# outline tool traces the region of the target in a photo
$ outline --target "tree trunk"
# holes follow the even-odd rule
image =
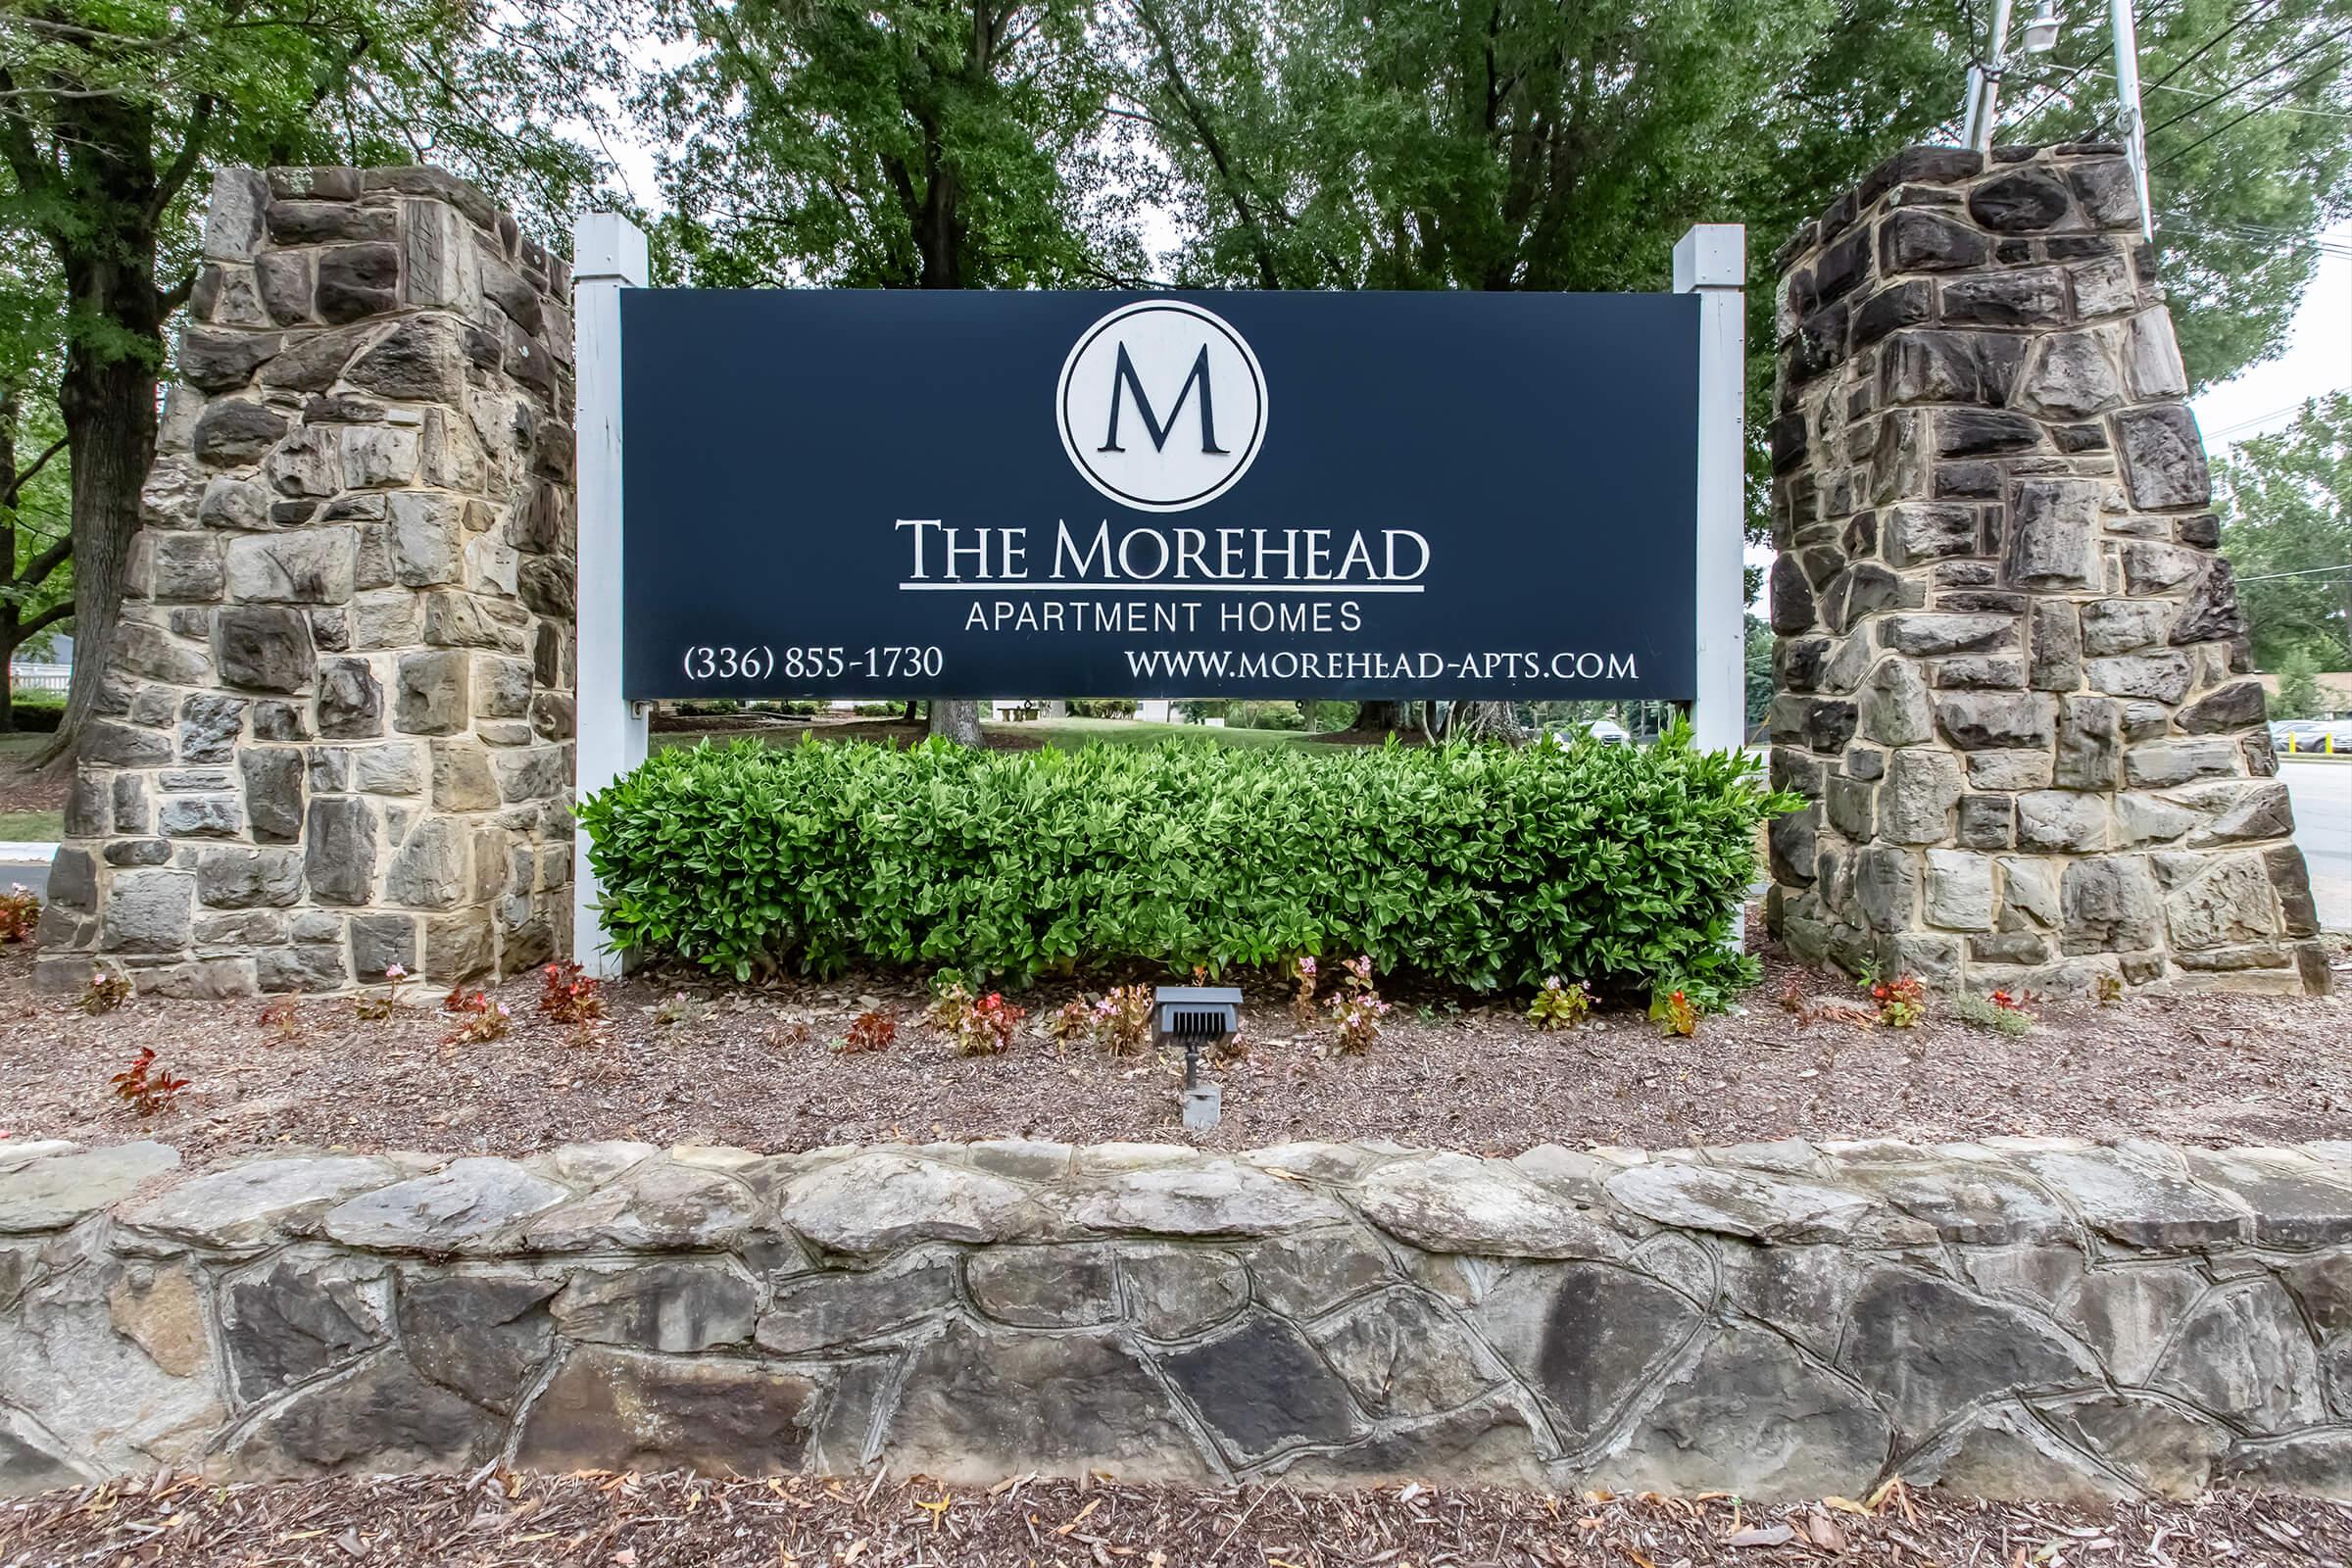
[[[72,530],[75,567],[74,657],[68,702],[56,737],[40,759],[44,765],[69,757],[105,680],[123,591],[130,543],[137,527],[139,496],[154,457],[157,377],[146,362],[128,357],[98,363],[84,346],[70,347],[60,399],[73,466]]]
[[[1406,702],[1382,700],[1364,702],[1360,706],[1352,728],[1365,732],[1396,733],[1404,729],[1408,720]]]
[[[977,748],[982,743],[977,701],[965,699],[932,699],[929,705],[929,736],[945,738],[960,746]]]
[[[1507,701],[1454,703],[1448,714],[1447,738],[1499,741],[1514,746],[1523,744],[1527,737]]]
[[[912,724],[921,718],[921,699],[910,698],[906,701],[902,721]]]

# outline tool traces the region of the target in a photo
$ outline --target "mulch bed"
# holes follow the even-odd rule
[[[1889,1136],[1936,1142],[2002,1133],[2152,1138],[2214,1146],[2352,1137],[2352,1002],[2136,995],[2117,1004],[2037,1003],[2033,1031],[2013,1039],[1936,1011],[1917,1029],[1871,1028],[1851,981],[1807,970],[1768,948],[1765,979],[1736,1014],[1706,1019],[1690,1040],[1664,1035],[1639,1011],[1604,1011],[1569,1032],[1537,1034],[1515,1005],[1461,1005],[1458,999],[1399,997],[1381,1039],[1363,1055],[1332,1055],[1330,1025],[1298,1026],[1275,989],[1251,991],[1242,1058],[1219,1068],[1225,1116],[1213,1133],[1188,1136],[1177,1121],[1181,1059],[1109,1055],[1086,1044],[1055,1045],[1036,1027],[1075,991],[1048,986],[1015,998],[1030,1015],[1009,1054],[965,1058],[920,1016],[926,997],[911,975],[735,988],[671,973],[608,987],[611,1013],[592,1038],[536,1014],[536,976],[497,991],[514,1018],[510,1038],[483,1044],[445,1044],[458,1019],[438,1011],[439,996],[412,982],[392,1019],[362,1020],[349,998],[300,1001],[283,1029],[263,1023],[261,1003],[134,1000],[100,1017],[31,989],[29,951],[0,948],[0,1059],[9,1088],[0,1133],[102,1143],[155,1136],[178,1144],[194,1164],[284,1145],[513,1153],[591,1139],[725,1143],[777,1152],[847,1143],[1022,1136],[1078,1143],[1140,1139],[1244,1150],[1297,1140],[1376,1139],[1506,1155],[1540,1143],[1663,1147],[1776,1139]],[[143,1046],[191,1086],[147,1122],[113,1097],[110,1081]],[[884,1051],[838,1054],[832,1044],[866,1007],[896,1015],[897,1040]],[[2339,992],[2352,988],[2352,965],[2338,953]]]
[[[955,1493],[923,1481],[715,1481],[680,1476],[513,1477],[488,1468],[470,1477],[346,1479],[222,1487],[172,1475],[0,1504],[0,1568],[166,1563],[181,1568],[279,1565],[593,1565],[597,1568],[923,1564],[1306,1568],[1336,1565],[1664,1568],[1739,1563],[1754,1568],[1820,1562],[1903,1568],[2057,1568],[2342,1563],[2352,1549],[2352,1507],[2326,1501],[2221,1493],[2192,1503],[2133,1502],[2097,1506],[1984,1503],[1895,1490],[1870,1507],[1847,1500],[1752,1509],[1720,1494],[1690,1500],[1398,1488],[1320,1494],[1279,1487],[1209,1491],[1099,1481],[1009,1480],[985,1493]]]

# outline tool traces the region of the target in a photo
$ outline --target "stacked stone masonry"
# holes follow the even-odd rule
[[[2213,1151],[2018,1139],[1924,1148],[1893,1142],[1758,1145],[1660,1154],[1541,1147],[1508,1161],[1379,1146],[1298,1144],[1228,1158],[1172,1147],[1002,1143],[831,1150],[770,1157],[715,1147],[574,1146],[521,1160],[295,1152],[188,1175],[170,1147],[34,1145],[0,1153],[0,1494],[175,1466],[234,1477],[513,1467],[924,1474],[962,1484],[1038,1471],[1188,1481],[1283,1476],[1303,1485],[1439,1482],[1858,1497],[1889,1475],[1986,1495],[2106,1497],[2255,1485],[2352,1498],[2352,1144]]]
[[[129,593],[103,705],[83,743],[40,936],[42,984],[74,989],[101,963],[165,996],[333,991],[379,981],[390,964],[436,979],[513,972],[568,949],[574,585],[569,270],[471,186],[427,169],[223,171],[215,185],[198,277],[129,564]]]
[[[1772,777],[1810,803],[1771,831],[1772,927],[1800,955],[1955,988],[2083,992],[2103,982],[2324,992],[2328,972],[2228,564],[2221,557],[2200,437],[2183,400],[2187,384],[2125,161],[2110,145],[1995,150],[1993,155],[1919,147],[1893,158],[1796,237],[1781,256],[1779,410],[1771,427],[1774,496]]]

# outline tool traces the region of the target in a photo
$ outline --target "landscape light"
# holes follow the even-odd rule
[[[2048,54],[2056,47],[2059,30],[2059,23],[2055,8],[2056,0],[2038,0],[2036,11],[2025,27],[2024,46],[2028,54]]]
[[[1162,1048],[1180,1042],[1186,1054],[1182,1117],[1185,1128],[1203,1132],[1216,1126],[1220,1115],[1220,1089],[1215,1083],[1201,1083],[1199,1070],[1200,1049],[1226,1043],[1239,1032],[1240,990],[1232,987],[1158,986],[1154,993],[1154,1045]]]

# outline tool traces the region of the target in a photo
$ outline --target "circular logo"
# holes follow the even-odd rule
[[[1126,306],[1103,317],[1081,335],[1062,366],[1055,398],[1059,437],[1072,463],[1093,487],[1125,507],[1153,512],[1182,511],[1204,504],[1229,490],[1248,471],[1262,443],[1268,411],[1264,374],[1250,347],[1231,325],[1204,308],[1177,300],[1150,300]]]

